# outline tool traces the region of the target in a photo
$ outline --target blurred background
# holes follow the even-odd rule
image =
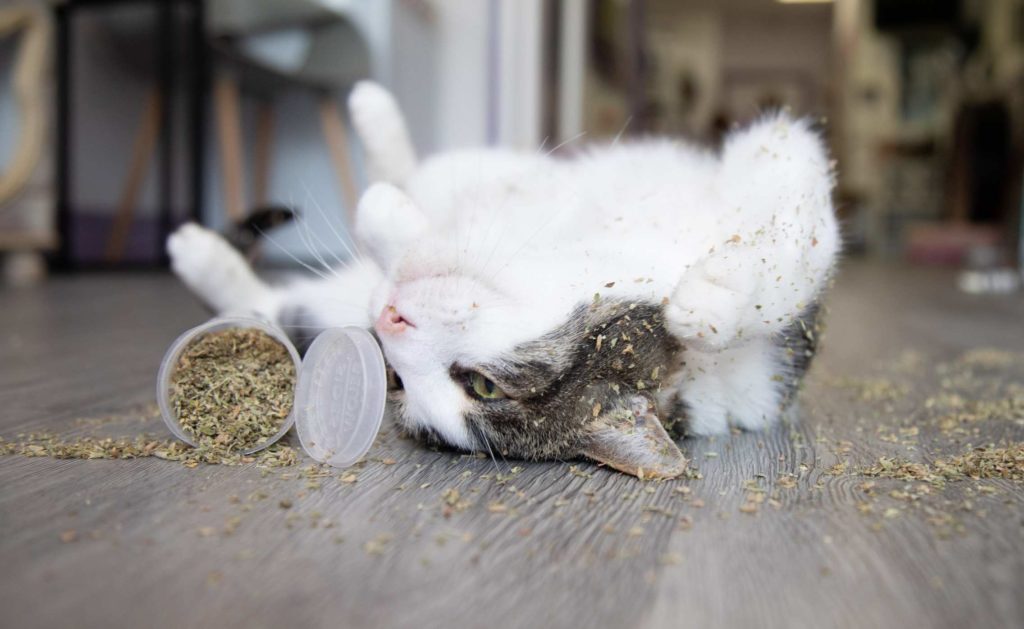
[[[1024,149],[1024,0],[85,0],[66,2],[5,0],[0,6],[0,257],[6,284],[40,283],[51,273],[158,268],[165,264],[162,241],[177,224],[190,219],[221,229],[266,266],[298,265],[330,250],[344,258],[347,220],[366,179],[344,109],[345,95],[357,79],[373,78],[394,90],[406,113],[414,141],[422,154],[463,146],[495,145],[569,153],[582,143],[661,133],[714,147],[730,128],[780,106],[819,121],[838,163],[837,197],[850,253],[913,264],[956,266],[961,288],[973,292],[1017,291],[1021,280]],[[303,237],[290,216],[301,217],[319,238]]]

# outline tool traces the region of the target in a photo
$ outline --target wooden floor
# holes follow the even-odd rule
[[[193,469],[158,459],[82,461],[0,456],[0,627],[716,627],[1023,627],[1024,619],[1024,485],[1004,480],[950,482],[942,489],[858,474],[883,455],[927,462],[980,444],[1024,440],[1024,418],[1013,412],[942,429],[940,418],[961,401],[1024,395],[1024,297],[970,297],[957,293],[950,273],[855,264],[843,270],[831,295],[825,349],[802,396],[800,418],[769,433],[684,441],[703,479],[657,483],[645,482],[587,464],[501,462],[429,450],[387,428],[353,482],[338,469],[312,483],[302,469],[202,466]],[[204,320],[204,313],[168,276],[104,276],[55,280],[42,288],[0,294],[0,437],[44,429],[68,435],[166,433],[151,411],[156,367],[165,348],[180,331]],[[976,347],[999,350],[964,355]]]

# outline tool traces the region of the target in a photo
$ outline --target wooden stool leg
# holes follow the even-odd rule
[[[234,78],[222,74],[215,82],[214,94],[224,194],[225,205],[229,221],[236,224],[245,219],[243,142],[241,124],[239,91]]]
[[[349,147],[348,137],[344,122],[340,114],[337,104],[331,96],[326,95],[321,99],[319,107],[322,127],[332,158],[345,201],[346,221],[351,229],[357,201],[357,192],[348,153]]]
[[[161,101],[159,88],[154,87],[149,89],[143,115],[135,137],[127,175],[105,250],[105,258],[107,262],[116,263],[122,259],[133,219],[140,191],[153,154],[161,119]]]
[[[256,142],[254,154],[254,207],[261,207],[266,205],[267,201],[272,154],[274,123],[275,119],[273,103],[269,100],[261,103],[258,110],[257,119]]]

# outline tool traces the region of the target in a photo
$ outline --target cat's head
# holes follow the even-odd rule
[[[684,470],[687,462],[658,419],[657,392],[677,366],[679,345],[663,327],[661,305],[596,298],[573,304],[540,289],[542,277],[495,280],[466,248],[433,227],[405,194],[388,184],[375,184],[361,200],[357,228],[361,240],[389,278],[374,297],[375,329],[397,379],[390,400],[404,426],[415,435],[459,448],[524,459],[563,459],[585,456],[626,472],[648,477],[674,477]]]

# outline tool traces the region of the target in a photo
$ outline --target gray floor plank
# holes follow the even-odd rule
[[[936,427],[943,408],[926,404],[944,393],[980,399],[1024,398],[1024,300],[1020,296],[976,298],[956,293],[951,273],[852,263],[841,274],[831,295],[825,350],[803,392],[799,416],[767,433],[684,441],[702,479],[647,483],[583,463],[500,462],[426,448],[387,427],[353,482],[342,482],[343,471],[310,480],[301,466],[284,469],[181,465],[160,460],[78,461],[0,456],[0,618],[6,627],[346,626],[546,626],[991,627],[1024,625],[1024,492],[1020,483],[1001,480],[952,482],[914,501],[889,495],[920,485],[879,478],[868,494],[858,470],[885,455],[925,461],[962,452],[971,445],[1024,440],[1024,416],[1008,414],[951,432]],[[156,368],[163,350],[179,332],[205,318],[203,312],[168,276],[98,276],[57,280],[39,289],[0,292],[0,437],[42,429],[66,435],[164,433],[150,405]],[[964,365],[965,350],[998,347],[995,364]]]

